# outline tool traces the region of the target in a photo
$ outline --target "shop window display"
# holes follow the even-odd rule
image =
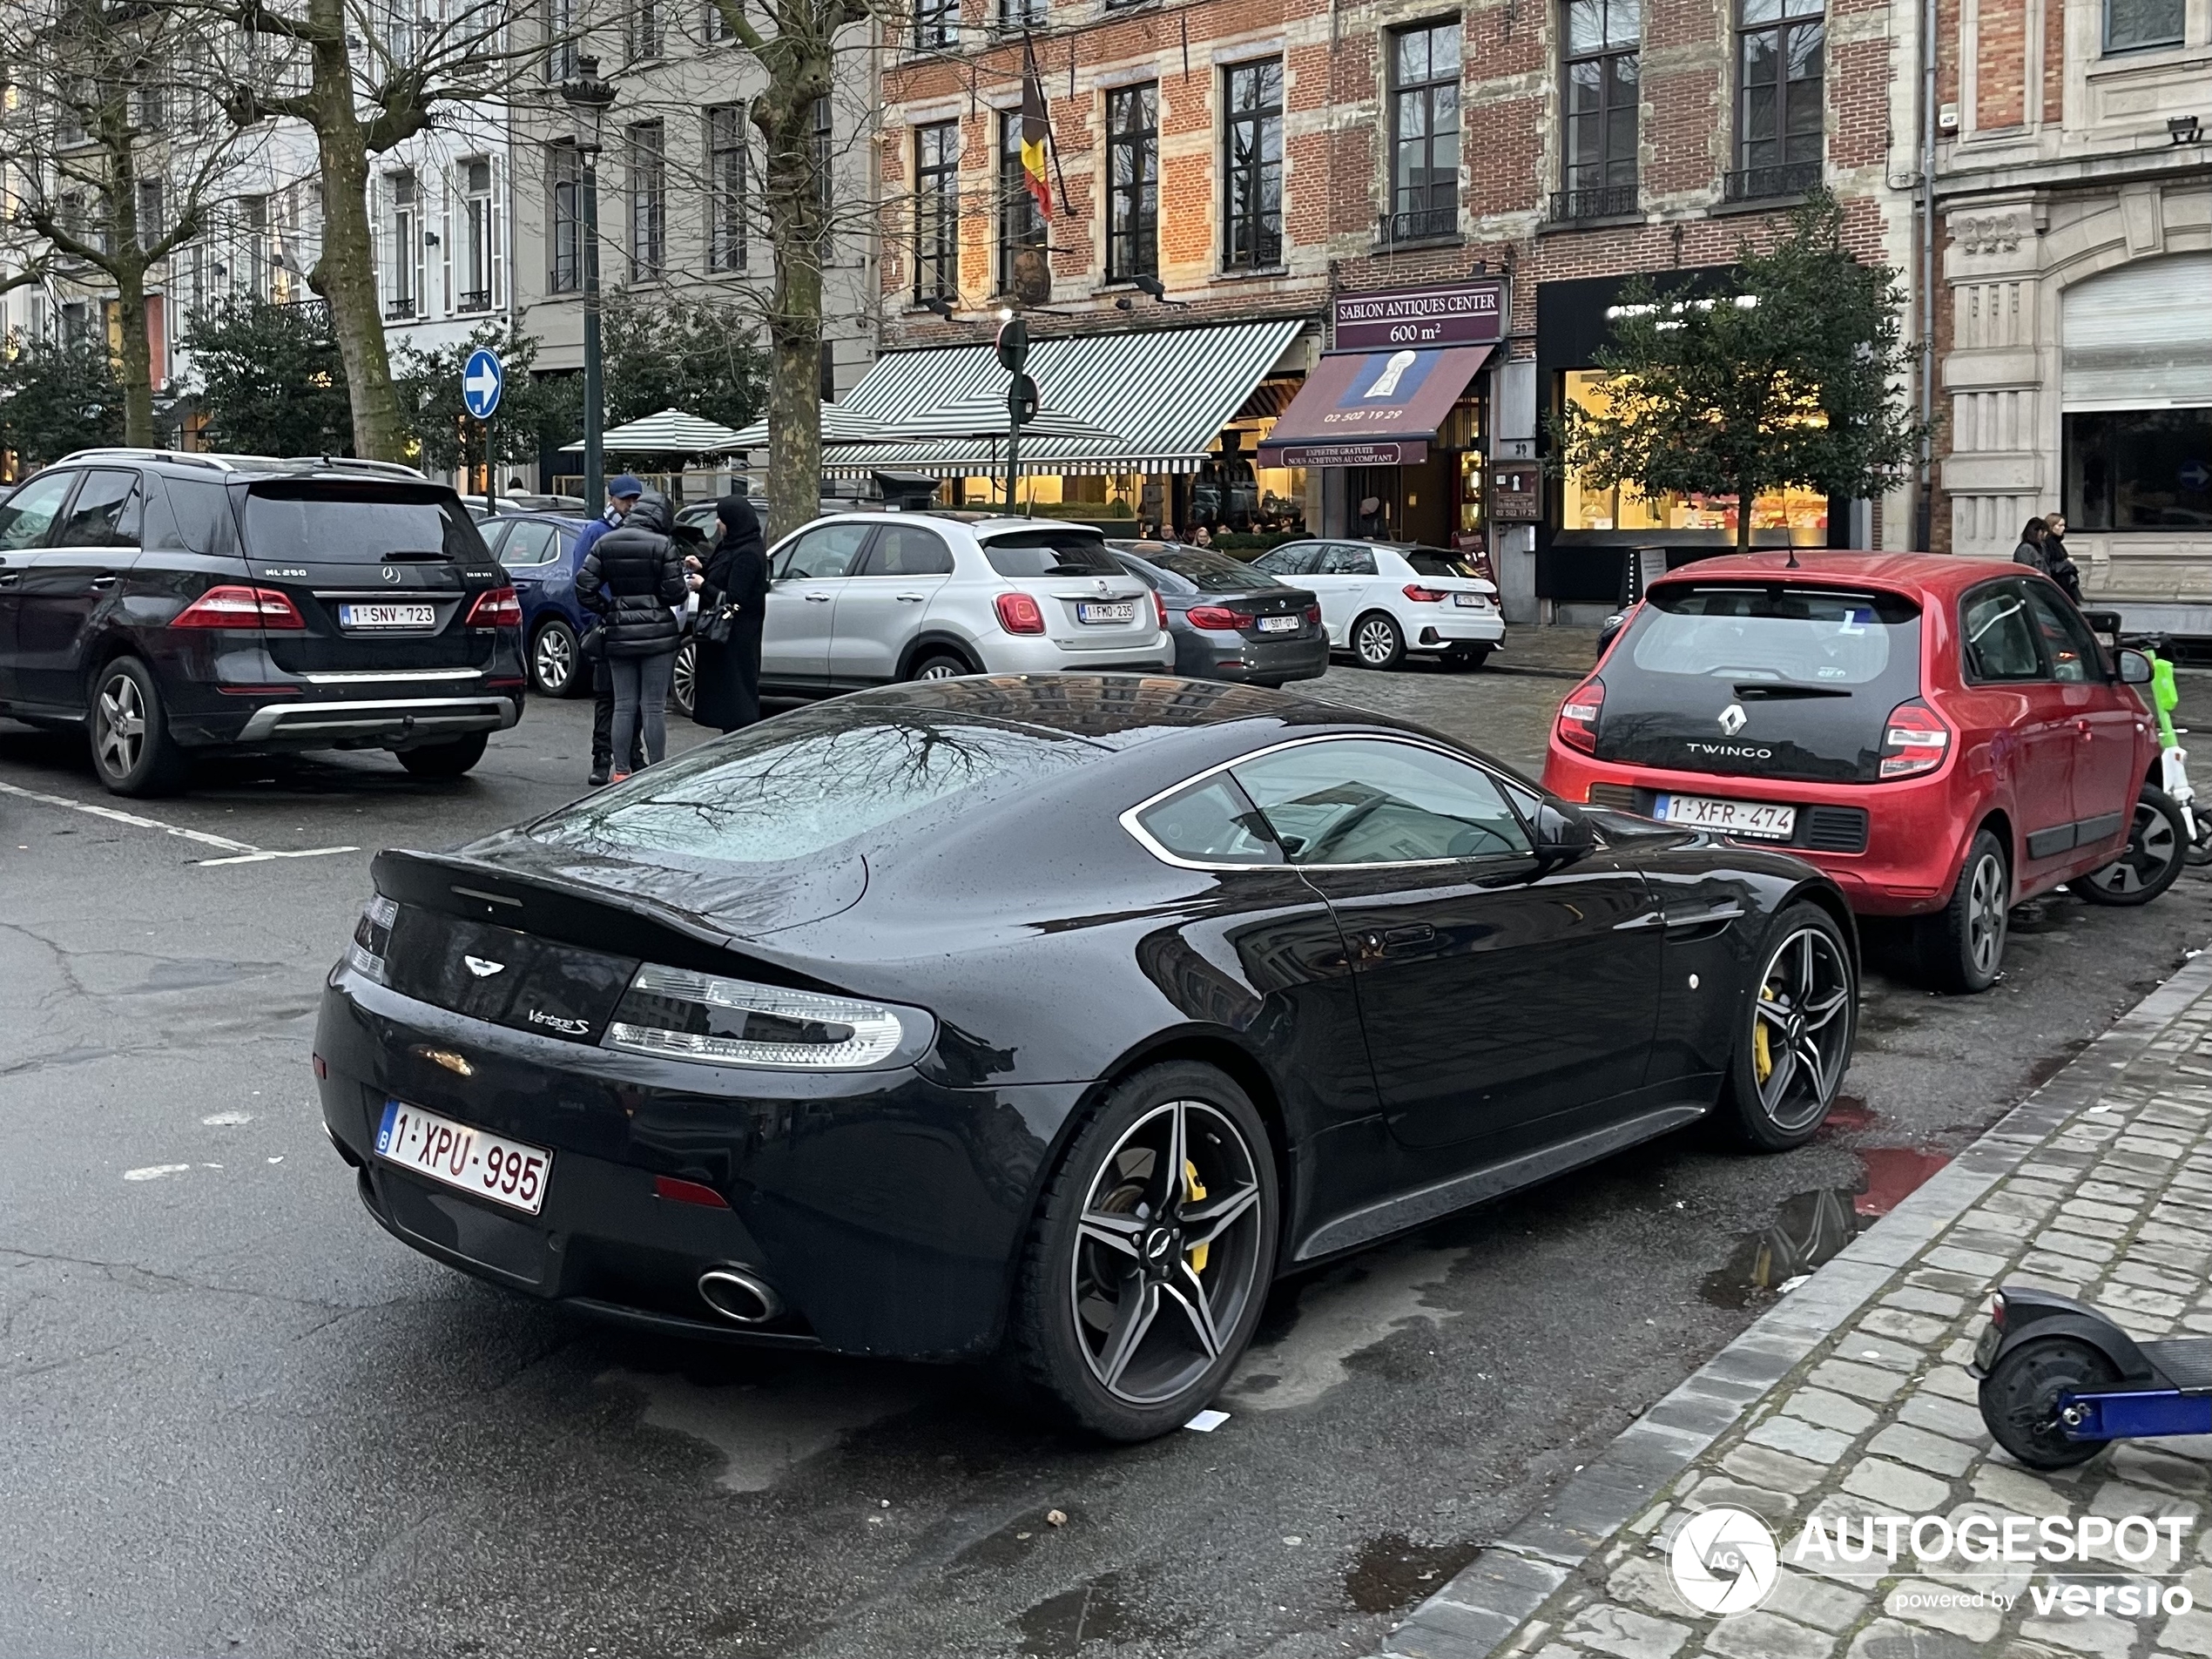
[[[1733,497],[1669,492],[1649,498],[1626,486],[1603,489],[1586,482],[1581,473],[1570,471],[1562,477],[1561,530],[1574,531],[1712,530],[1735,534],[1737,504]],[[1755,531],[1786,529],[1800,536],[1825,536],[1829,523],[1826,495],[1793,485],[1754,497],[1751,524]],[[1563,374],[1565,400],[1584,408],[1602,411],[1609,406],[1607,370],[1575,370]]]

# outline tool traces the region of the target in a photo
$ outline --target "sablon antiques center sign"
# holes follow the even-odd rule
[[[1333,303],[1332,347],[1337,350],[1382,350],[1494,344],[1504,338],[1506,280],[1501,277],[1414,288],[1338,295]]]

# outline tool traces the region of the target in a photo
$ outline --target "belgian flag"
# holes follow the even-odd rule
[[[1048,172],[1049,118],[1043,88],[1032,41],[1025,38],[1025,57],[1022,89],[1021,155],[1024,181],[1042,219],[1049,223],[1054,212]]]

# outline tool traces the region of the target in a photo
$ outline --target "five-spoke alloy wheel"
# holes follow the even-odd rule
[[[1275,1170],[1264,1128],[1247,1097],[1229,1077],[1206,1065],[1177,1062],[1143,1070],[1117,1087],[1078,1136],[1046,1201],[1026,1263],[1016,1341],[1028,1378],[1080,1425],[1116,1440],[1150,1438],[1185,1420],[1217,1391],[1250,1340],[1271,1278],[1278,1219]]]
[[[1755,982],[1729,1090],[1737,1130],[1750,1144],[1764,1150],[1782,1150],[1809,1140],[1827,1115],[1851,1057],[1854,1037],[1858,982],[1851,949],[1836,921],[1817,905],[1801,903],[1790,907],[1777,919],[1769,936],[1764,969]]]
[[[168,732],[159,690],[149,667],[134,657],[116,658],[99,671],[91,701],[90,743],[96,770],[103,784],[112,792],[128,796],[145,796],[166,792],[182,783],[185,759]]]

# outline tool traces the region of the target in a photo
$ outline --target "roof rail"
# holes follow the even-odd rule
[[[401,463],[369,459],[325,455],[318,456],[295,456],[286,458],[293,464],[313,464],[333,469],[374,471],[421,479],[427,477],[420,469]]]
[[[226,458],[212,455],[176,452],[137,446],[105,446],[75,451],[60,458],[63,463],[100,459],[122,459],[149,460],[202,467],[222,471],[233,470],[232,464]]]

